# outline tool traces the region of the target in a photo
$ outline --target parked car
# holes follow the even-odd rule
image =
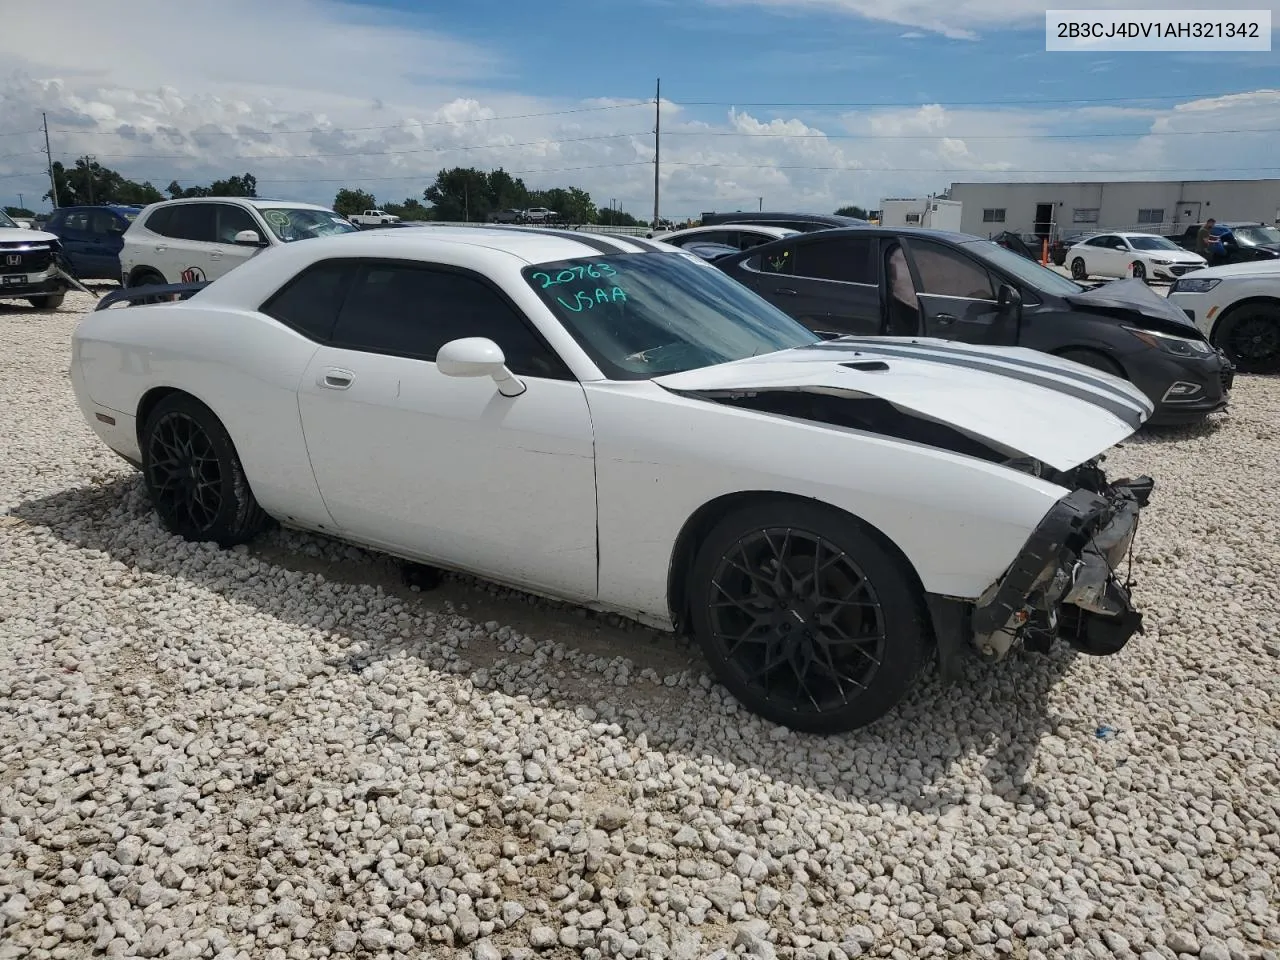
[[[120,257],[124,285],[131,287],[216,279],[238,266],[263,249],[305,239],[356,232],[358,228],[328,208],[310,204],[257,198],[221,197],[163,201],[146,207],[125,233]]]
[[[1217,222],[1211,233],[1222,242],[1225,249],[1224,264],[1245,263],[1257,260],[1267,261],[1280,259],[1280,229],[1258,222]],[[1199,231],[1204,224],[1196,224],[1174,239],[1185,248],[1194,251]]]
[[[868,225],[868,221],[849,216],[777,212],[761,212],[751,213],[737,212],[735,213],[704,213],[701,218],[701,226],[722,225],[726,223],[768,225],[788,228],[801,232],[809,232],[831,228]]]
[[[1132,277],[1142,279],[1172,280],[1192,270],[1201,269],[1207,265],[1205,258],[1180,247],[1166,237],[1143,233],[1113,232],[1087,238],[1073,246],[1065,253],[1073,279],[1082,281],[1092,277]]]
[[[1260,260],[1212,267],[1186,274],[1171,286],[1168,297],[1171,303],[1183,310],[1203,333],[1242,371],[1252,373],[1280,373],[1280,260]]]
[[[523,211],[518,209],[508,208],[491,213],[489,218],[490,222],[510,224],[519,223],[524,221],[524,215]]]
[[[1133,382],[1157,405],[1153,424],[1192,422],[1226,406],[1233,377],[1232,366],[1179,309],[1138,280],[1118,280],[1089,290],[1055,272],[984,239],[968,235],[913,228],[864,227],[792,237],[718,260],[714,264],[811,328],[830,337],[925,336],[972,343],[1018,345],[1071,359]]]
[[[545,223],[554,221],[558,219],[558,214],[554,210],[544,207],[532,207],[523,211],[523,218],[521,222],[528,223]]]
[[[57,208],[49,217],[45,229],[60,238],[64,253],[75,276],[81,280],[121,280],[120,254],[123,247],[124,234],[143,208],[138,206],[107,205],[103,206],[74,206]]]
[[[66,285],[60,275],[58,263],[61,247],[60,239],[53,234],[19,226],[4,211],[0,209],[0,299],[24,299],[37,309],[51,310],[60,307],[65,297]]]
[[[400,217],[379,209],[369,209],[360,214],[354,214],[347,218],[352,223],[360,227],[391,224],[401,221]]]
[[[85,419],[107,446],[138,466],[163,526],[188,540],[236,544],[252,539],[271,519],[696,636],[721,682],[750,710],[797,729],[833,733],[866,724],[892,709],[934,657],[949,677],[967,650],[997,661],[1019,642],[1042,651],[1059,636],[1089,653],[1115,653],[1142,623],[1118,574],[1152,481],[1107,481],[1096,457],[1140,427],[1153,408],[1137,388],[1076,364],[1018,349],[922,344],[910,351],[825,342],[715,268],[676,249],[621,237],[493,228],[444,228],[319,239],[274,250],[178,301],[103,309],[82,320],[73,337],[72,384]],[[146,297],[126,289],[107,300]]]
[[[775,226],[744,224],[726,224],[714,226],[705,226],[654,234],[652,238],[671,245],[687,249],[693,243],[725,245],[741,251],[799,233],[794,229]]]

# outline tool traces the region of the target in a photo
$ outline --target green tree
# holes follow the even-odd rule
[[[366,210],[377,208],[376,199],[372,194],[362,190],[345,188],[338,189],[333,204],[334,211],[340,215],[346,217],[361,213]]]
[[[32,218],[36,215],[34,212],[24,207],[14,206],[7,206],[3,209],[10,217]]]
[[[407,198],[401,203],[386,203],[382,209],[387,212],[397,216],[406,221],[426,221],[431,219],[431,211],[418,200],[414,198]]]
[[[434,183],[424,191],[424,199],[433,206],[435,213],[434,218],[443,221],[485,221],[495,208],[490,192],[489,175],[475,168],[451,168],[439,172]]]
[[[72,167],[67,167],[59,161],[53,162],[53,175],[57,190],[57,202],[62,206],[112,203],[130,205],[145,205],[163,200],[164,196],[149,182],[139,183],[126,179],[118,172],[105,167],[95,161],[79,158]],[[52,190],[44,195],[45,199],[53,200]]]
[[[172,181],[166,189],[171,199],[202,197],[256,197],[256,179],[250,172],[240,176],[232,176],[223,180],[216,180],[207,186],[199,185],[183,188],[177,180]]]
[[[603,225],[632,227],[641,225],[634,216],[621,210],[599,207],[596,212],[595,222]]]
[[[861,219],[870,219],[870,211],[855,205],[841,207],[835,211],[835,215],[840,216],[846,216]]]

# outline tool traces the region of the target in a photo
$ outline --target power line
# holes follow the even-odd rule
[[[1280,171],[1280,167],[1259,167],[1255,166],[1227,167],[1220,166],[1195,168],[1191,167],[1149,168],[1140,169],[1108,168],[1041,169],[1031,170],[976,168],[952,168],[946,167],[924,168],[804,165],[752,163],[726,163],[666,161],[669,165],[702,168],[747,168],[765,170],[790,170],[835,171],[852,173],[869,172],[925,173],[938,174],[975,173],[1002,175],[1074,174],[1081,175],[1101,173],[1141,174],[1156,173],[1205,173],[1246,170],[1271,172]]]
[[[625,103],[522,114],[452,120],[420,121],[407,119],[396,123],[361,127],[317,127],[286,130],[251,130],[253,136],[265,136],[317,133],[343,133],[417,127],[457,126],[470,124],[552,117],[625,109],[640,106],[652,106],[651,99]],[[115,130],[84,131],[73,128],[61,129],[51,129],[49,133],[77,135],[121,135]],[[242,131],[202,131],[200,136],[243,136]]]
[[[556,139],[548,139],[510,143],[482,144],[416,148],[406,150],[360,151],[341,153],[297,154],[247,154],[229,155],[218,160],[243,160],[247,161],[274,160],[326,159],[350,157],[393,156],[427,153],[496,149],[577,143],[647,136],[648,131],[637,133],[623,133]],[[96,154],[99,158],[116,159],[178,160],[198,159],[189,154],[163,155],[152,154],[136,155]]]
[[[859,107],[864,108],[887,107],[1039,105],[1052,104],[1137,103],[1211,99],[1239,95],[1238,90],[1232,92],[1169,94],[1102,98],[1090,97],[1062,98],[995,99],[942,101],[936,100],[841,102],[837,101],[818,102],[792,101],[787,102],[686,100],[668,102],[676,106],[725,106],[786,107]],[[1280,93],[1275,90],[1251,92]]]
[[[880,140],[894,141],[905,140],[1041,140],[1166,137],[1261,133],[1273,134],[1277,132],[1275,127],[1265,128],[1247,128],[1224,130],[1205,130],[1158,132],[1109,132],[1066,134],[1037,134],[973,135],[957,133],[938,135],[891,135],[759,133],[736,131],[667,131],[666,136],[696,136],[774,139],[845,140],[873,141]]]

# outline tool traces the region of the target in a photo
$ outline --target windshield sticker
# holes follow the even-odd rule
[[[267,222],[273,225],[284,227],[289,225],[290,221],[289,214],[285,211],[277,209],[265,211],[263,215]]]

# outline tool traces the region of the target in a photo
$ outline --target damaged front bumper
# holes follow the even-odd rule
[[[1135,609],[1127,586],[1116,573],[1132,548],[1141,510],[1147,503],[1155,484],[1148,476],[1099,486],[1097,492],[1080,488],[1057,502],[1037,527],[1006,574],[974,604],[968,620],[972,646],[983,659],[1000,660],[1018,643],[1044,653],[1057,637],[1084,653],[1102,656],[1119,652],[1134,634],[1142,631],[1142,614]]]

